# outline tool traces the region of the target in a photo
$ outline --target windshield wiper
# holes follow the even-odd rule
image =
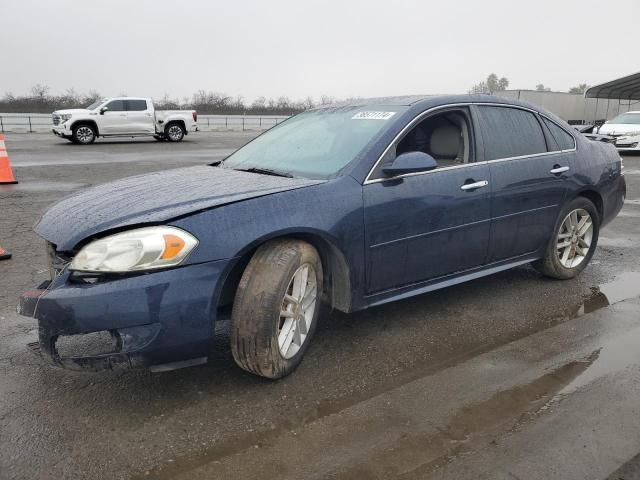
[[[234,170],[236,170],[267,175],[278,176],[282,177],[293,178],[291,174],[286,172],[282,172],[266,168],[254,167],[250,168],[242,169],[238,168]]]

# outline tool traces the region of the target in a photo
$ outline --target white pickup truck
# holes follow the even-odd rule
[[[197,112],[193,110],[155,110],[151,98],[119,97],[98,100],[84,109],[71,109],[55,111],[52,115],[53,125],[52,132],[56,135],[67,139],[77,144],[92,144],[97,137],[127,137],[152,136],[159,141],[180,142],[190,132],[198,130],[197,123]]]

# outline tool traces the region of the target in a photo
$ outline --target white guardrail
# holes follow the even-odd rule
[[[285,120],[289,116],[283,116],[271,115],[267,116],[251,115],[203,115],[199,114],[197,123],[199,130],[203,131],[246,130],[265,130],[270,128]],[[0,113],[0,133],[14,132],[17,133],[38,133],[49,132],[53,126],[50,114],[18,113]]]

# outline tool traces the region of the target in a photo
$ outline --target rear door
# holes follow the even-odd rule
[[[568,179],[571,174],[575,144],[570,149],[562,150],[551,137],[543,119],[536,112],[516,107],[480,105],[475,107],[483,139],[485,159],[489,164],[492,185],[491,206],[492,217],[488,263],[525,256],[546,247],[568,189]]]
[[[128,133],[138,133],[151,134],[155,133],[153,110],[150,102],[144,99],[129,99],[124,101],[127,109],[127,125]]]

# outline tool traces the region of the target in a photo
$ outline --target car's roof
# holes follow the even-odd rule
[[[386,106],[415,106],[423,103],[425,107],[430,107],[447,104],[466,103],[495,103],[521,106],[539,111],[541,111],[540,107],[519,100],[487,94],[444,94],[442,95],[414,95],[350,99],[336,103],[319,106],[316,109],[347,107],[362,107],[370,105]]]

